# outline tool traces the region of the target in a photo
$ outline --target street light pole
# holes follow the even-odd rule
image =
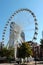
[[[35,48],[35,65],[36,65],[36,46]]]
[[[35,65],[36,65],[36,56],[35,57]],[[36,53],[34,54],[36,55]]]

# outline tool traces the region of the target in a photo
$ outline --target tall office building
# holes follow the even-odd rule
[[[25,42],[25,35],[23,31],[22,30],[21,35],[22,41]]]

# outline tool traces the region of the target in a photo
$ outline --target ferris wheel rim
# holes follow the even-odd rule
[[[18,13],[22,11],[26,11],[30,13],[33,17],[35,25],[35,30],[34,35],[32,41],[37,39],[37,37],[36,37],[38,33],[37,34],[38,29],[38,25],[37,20],[35,15],[30,9],[24,8],[22,9],[20,9],[16,11],[11,15],[6,24],[3,31],[2,37],[2,41],[4,44],[4,40],[7,28],[10,23],[10,22],[14,16]]]

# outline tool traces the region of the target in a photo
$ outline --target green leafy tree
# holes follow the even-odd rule
[[[41,45],[40,43],[41,48],[43,48],[43,39],[41,39],[40,41]]]
[[[18,57],[21,58],[30,57],[28,56],[32,55],[32,52],[31,47],[28,42],[26,42],[22,43],[22,44],[18,49]]]
[[[1,51],[0,49],[0,56],[5,57],[3,56],[8,57],[13,57],[14,55],[14,49],[13,48],[9,49],[8,50],[5,46],[4,49],[3,47]]]

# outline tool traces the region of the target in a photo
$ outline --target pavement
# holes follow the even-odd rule
[[[2,63],[0,65],[21,65],[16,63]],[[28,63],[24,63],[28,65],[31,65],[34,64],[34,62],[28,62]],[[22,64],[22,63],[21,64]]]
[[[1,63],[0,65],[19,65],[21,64],[13,63]],[[43,65],[43,61],[38,61],[37,60],[36,65]],[[35,61],[30,62],[24,64],[31,65],[35,65]]]
[[[7,63],[4,63],[0,64],[1,65],[15,65],[13,64]]]

